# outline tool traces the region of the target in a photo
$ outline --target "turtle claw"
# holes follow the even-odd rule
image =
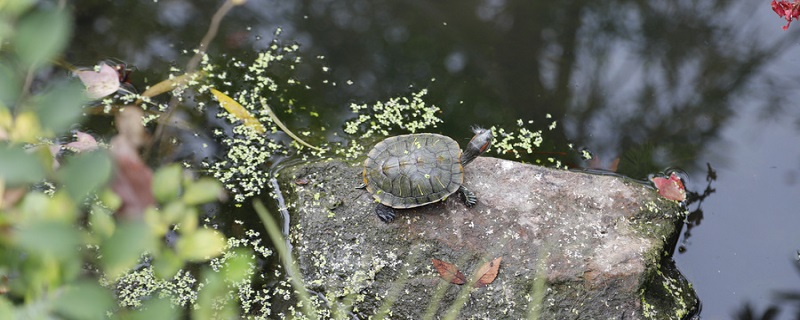
[[[463,186],[460,186],[459,190],[463,195],[465,199],[464,200],[465,203],[467,207],[472,207],[476,204],[478,200],[474,193],[462,185]]]
[[[388,223],[392,222],[395,218],[395,210],[392,208],[385,205],[379,203],[376,207],[376,213],[377,215],[383,222]]]

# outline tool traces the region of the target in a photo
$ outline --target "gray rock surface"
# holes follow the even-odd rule
[[[676,202],[663,199],[653,189],[621,177],[586,174],[546,168],[493,158],[479,157],[466,168],[465,185],[477,195],[480,203],[468,209],[459,195],[454,195],[442,202],[415,209],[398,210],[398,219],[388,224],[379,220],[375,213],[375,203],[366,190],[355,188],[361,184],[361,166],[332,160],[321,163],[308,163],[283,170],[280,177],[290,188],[293,201],[291,237],[305,283],[324,300],[330,313],[345,309],[362,319],[387,309],[392,319],[416,319],[454,315],[459,319],[518,319],[538,316],[545,319],[681,319],[699,304],[691,287],[669,261],[669,240],[675,238],[684,212]],[[492,283],[480,288],[453,284],[441,279],[431,263],[435,259],[453,263],[467,278],[483,264],[497,257],[503,257],[497,277]]]

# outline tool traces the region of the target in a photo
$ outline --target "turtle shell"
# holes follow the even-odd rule
[[[413,208],[442,200],[459,189],[463,182],[464,176],[463,168],[460,162],[461,150],[457,142],[446,136],[436,134],[425,133],[395,136],[385,139],[373,147],[364,163],[363,177],[366,188],[376,200],[385,205],[394,208]]]

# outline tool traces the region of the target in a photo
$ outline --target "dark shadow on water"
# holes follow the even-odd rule
[[[684,222],[685,226],[681,242],[677,249],[680,254],[687,250],[687,245],[693,228],[698,227],[702,222],[704,212],[702,208],[702,204],[705,199],[717,191],[712,187],[712,183],[717,179],[717,173],[712,167],[710,163],[707,163],[706,186],[702,193],[687,189],[687,195],[686,208],[692,208]]]
[[[735,315],[735,319],[740,320],[771,320],[776,319],[780,312],[779,308],[775,306],[771,306],[767,308],[762,312],[758,311],[748,303],[746,303],[741,309],[737,311]]]
[[[745,303],[735,314],[735,319],[740,320],[761,320],[784,319],[800,319],[800,289],[796,290],[777,290],[773,292],[772,301],[762,312],[758,307],[755,307],[749,303]],[[800,284],[800,250],[798,250],[798,260],[792,262],[794,268],[797,273],[798,277],[794,282]]]

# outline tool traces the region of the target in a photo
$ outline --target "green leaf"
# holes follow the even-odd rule
[[[72,226],[64,223],[47,221],[35,223],[27,227],[20,227],[16,234],[19,246],[31,252],[52,256],[65,261],[78,255],[78,247],[81,240],[79,231]]]
[[[14,307],[12,303],[7,299],[7,295],[3,295],[1,296],[0,297],[0,314],[1,314],[11,319],[15,319],[14,314]]]
[[[181,179],[183,170],[180,164],[176,163],[159,169],[154,173],[153,182],[153,193],[155,197],[159,202],[164,203],[177,198],[180,191]]]
[[[89,220],[91,227],[92,231],[97,235],[103,240],[107,239],[112,236],[116,227],[114,220],[112,216],[112,212],[104,207],[97,205],[93,205],[91,211],[89,215]]]
[[[89,193],[97,190],[107,182],[111,174],[111,162],[107,153],[98,149],[97,151],[87,152],[77,154],[69,158],[67,162],[61,168],[58,173],[60,180],[70,195],[77,203],[81,203]]]
[[[141,308],[137,308],[128,319],[133,320],[147,320],[160,319],[166,320],[179,319],[180,314],[178,312],[172,305],[170,299],[150,299],[145,302]]]
[[[23,81],[19,75],[6,64],[0,64],[0,108],[5,107],[13,108],[17,102],[19,95],[22,91],[22,87]]]
[[[202,270],[203,278],[205,285],[199,292],[196,305],[197,307],[192,310],[192,318],[197,319],[215,319],[213,318],[228,319],[237,318],[238,312],[236,303],[231,299],[227,298],[228,293],[228,289],[223,276],[207,267]]]
[[[206,203],[214,201],[219,198],[223,191],[222,185],[219,181],[209,178],[201,178],[187,186],[183,199],[184,203],[188,205],[194,205]]]
[[[139,222],[131,222],[118,226],[111,238],[101,245],[102,264],[106,273],[111,279],[115,279],[135,266],[142,254],[153,249],[155,242],[149,228],[145,223]]]
[[[14,43],[19,57],[22,62],[30,66],[34,66],[45,62],[59,55],[66,46],[71,35],[72,23],[69,13],[64,10],[49,9],[37,11],[23,17],[18,24],[17,32]]]
[[[8,186],[13,186],[36,183],[42,181],[45,177],[45,171],[42,165],[35,155],[27,152],[20,146],[10,145],[0,142],[0,179],[3,179]]]
[[[84,92],[84,88],[82,84],[75,80],[71,80],[58,83],[47,91],[37,97],[35,110],[38,116],[42,129],[53,134],[60,134],[79,121],[82,115],[82,107],[88,100]]]
[[[225,261],[222,272],[226,280],[231,283],[238,283],[252,276],[253,272],[253,267],[255,264],[253,253],[249,250],[240,248],[233,251]]]
[[[15,0],[13,1],[0,1],[0,8],[4,15],[11,16],[16,16],[26,11],[34,4],[34,0]]]
[[[166,223],[171,225],[179,222],[184,219],[184,216],[188,213],[193,213],[186,209],[190,208],[183,203],[178,201],[173,201],[165,205],[161,210],[160,218]]]
[[[176,251],[179,256],[186,260],[194,262],[204,261],[217,256],[222,252],[226,244],[225,238],[217,231],[210,229],[199,229],[192,233],[183,236],[176,242]]]
[[[112,310],[115,306],[115,302],[112,297],[111,292],[94,282],[86,281],[81,282],[65,288],[64,292],[58,297],[54,304],[54,308],[57,313],[72,319],[102,319],[106,317],[106,312]]]
[[[174,277],[177,273],[184,265],[184,261],[176,255],[173,251],[169,250],[163,250],[159,256],[154,259],[153,263],[153,267],[154,273],[158,278],[163,279],[170,279]]]

